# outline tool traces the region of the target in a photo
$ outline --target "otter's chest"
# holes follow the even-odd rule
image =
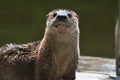
[[[60,74],[64,73],[66,69],[68,66],[68,65],[72,60],[73,53],[72,48],[73,47],[69,44],[63,43],[65,44],[61,43],[58,43],[56,48],[55,49],[55,61],[57,68],[57,72]]]

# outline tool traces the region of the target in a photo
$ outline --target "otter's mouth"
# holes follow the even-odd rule
[[[69,23],[61,22],[59,22],[52,25],[56,27],[56,28],[59,27],[67,27],[71,26],[67,24]]]

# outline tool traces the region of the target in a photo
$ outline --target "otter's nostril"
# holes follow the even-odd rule
[[[57,13],[55,13],[54,12],[53,17],[56,17]]]
[[[67,18],[68,17],[61,15],[63,16],[59,15],[61,16],[57,16],[57,19],[62,20],[66,20]]]

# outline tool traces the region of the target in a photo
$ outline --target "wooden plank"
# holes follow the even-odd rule
[[[120,75],[120,0],[119,0],[118,5],[117,19],[116,23],[115,36],[115,45],[116,59],[116,73],[119,77]]]
[[[79,62],[76,74],[76,80],[115,80],[116,76],[115,71],[115,59],[104,58],[98,57],[93,57],[85,56],[81,56]],[[117,80],[120,80],[119,76]]]

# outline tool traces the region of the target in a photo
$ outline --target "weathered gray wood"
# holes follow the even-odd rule
[[[116,25],[115,34],[115,44],[116,58],[116,74],[119,75],[120,75],[120,0],[119,0],[118,5],[118,10],[117,14],[118,12],[117,17]]]
[[[80,58],[78,67],[76,75],[76,80],[114,80],[116,78],[115,69],[115,59],[109,59],[105,58],[95,57],[81,56]],[[120,80],[120,78],[118,79],[119,80]]]

